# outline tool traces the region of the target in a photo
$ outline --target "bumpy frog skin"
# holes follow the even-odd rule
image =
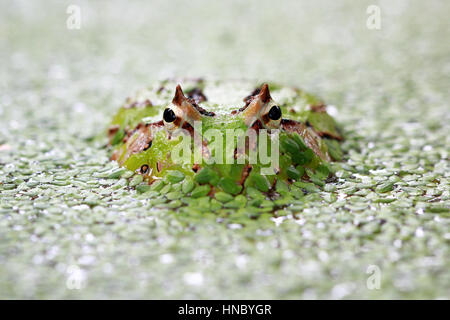
[[[340,160],[342,156],[339,143],[343,139],[333,119],[326,111],[326,106],[317,98],[298,89],[271,84],[256,85],[250,81],[219,82],[198,80],[167,80],[140,92],[134,98],[129,98],[114,117],[108,130],[109,144],[112,150],[111,159],[117,161],[120,165],[142,176],[142,185],[157,185],[159,180],[175,184],[189,181],[191,185],[183,189],[188,196],[191,192],[193,197],[204,196],[214,196],[217,192],[235,195],[241,194],[246,195],[256,190],[272,197],[288,192],[293,186],[300,187],[312,183],[323,186],[332,176],[328,162]],[[211,158],[210,147],[213,139],[204,134],[211,129],[224,134],[227,129],[255,130],[257,134],[263,129],[268,130],[267,140],[279,139],[279,162],[276,167],[261,163],[248,161],[248,148],[257,149],[259,145],[255,144],[250,146],[247,139],[243,163],[224,164],[207,162]],[[192,142],[192,149],[200,143],[201,156],[200,160],[181,163],[174,161],[173,153],[182,136],[173,134],[183,128],[183,135],[193,136],[201,131],[200,140]],[[262,175],[260,168],[271,168],[268,175]],[[201,122],[201,128],[195,125]],[[234,158],[237,152],[235,148]]]

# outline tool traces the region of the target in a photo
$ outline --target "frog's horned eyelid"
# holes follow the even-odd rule
[[[172,101],[173,104],[177,105],[181,105],[183,101],[187,100],[187,99],[184,94],[180,85],[179,83],[176,88],[174,97]]]
[[[264,83],[259,91],[250,101],[248,105],[243,109],[243,113],[246,120],[245,121],[247,125],[254,122],[254,120],[260,118],[266,125],[270,120],[266,113],[266,109],[269,104],[272,100],[270,93],[269,87],[267,83]]]
[[[271,97],[269,87],[267,83],[264,83],[261,88],[259,95],[258,95],[261,100],[264,104],[268,103],[272,98]]]

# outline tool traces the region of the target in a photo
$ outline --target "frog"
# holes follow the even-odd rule
[[[168,79],[148,86],[127,99],[113,117],[107,131],[108,148],[111,160],[139,177],[139,187],[143,192],[158,191],[166,184],[183,185],[182,189],[186,196],[220,198],[249,197],[256,192],[272,199],[288,194],[293,190],[302,190],[306,193],[311,186],[322,187],[334,178],[332,163],[342,160],[343,155],[340,145],[343,139],[342,130],[329,112],[325,103],[314,95],[294,86],[284,86],[273,82],[259,83],[248,80],[218,81],[199,79]],[[229,132],[238,134],[227,140]]]

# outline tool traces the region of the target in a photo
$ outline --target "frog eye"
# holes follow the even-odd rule
[[[170,123],[176,120],[176,116],[173,110],[169,108],[167,108],[164,110],[163,117],[164,121]]]
[[[275,121],[280,119],[282,115],[281,108],[279,106],[275,105],[276,106],[272,106],[268,114],[268,116],[270,119]]]

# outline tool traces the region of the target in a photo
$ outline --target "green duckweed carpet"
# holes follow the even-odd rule
[[[0,7],[0,251],[0,298],[207,298],[297,299],[404,298],[450,298],[450,129],[449,86],[450,61],[448,12],[450,5],[442,1],[355,2],[351,1],[278,2],[268,1],[180,2],[75,1],[81,10],[81,29],[67,29],[67,4],[55,1],[3,1]],[[151,82],[173,76],[219,79],[247,78],[298,86],[325,99],[345,133],[344,160],[336,165],[336,181],[310,190],[294,203],[251,214],[245,207],[214,213],[208,200],[202,202],[183,213],[163,194],[155,201],[131,188],[126,178],[111,174],[118,165],[110,162],[102,141],[97,138],[126,97]],[[381,29],[367,29],[367,5],[378,4],[381,10]]]

